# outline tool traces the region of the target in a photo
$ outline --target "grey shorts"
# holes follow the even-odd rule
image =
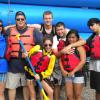
[[[56,61],[54,70],[52,76],[53,76],[53,80],[55,85],[61,85],[62,81],[62,74],[60,69],[59,60],[57,59]]]
[[[7,76],[6,88],[11,89],[16,89],[18,87],[22,86],[26,86],[26,78],[24,73],[13,73],[9,72],[8,71]]]
[[[66,76],[65,78],[65,82],[67,82],[71,81],[73,83],[84,83],[84,76],[79,77],[71,76],[73,77],[68,77]]]

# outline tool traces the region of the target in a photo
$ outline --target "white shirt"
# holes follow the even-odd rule
[[[65,42],[66,38],[67,37],[62,38],[61,37],[58,41],[57,36],[56,34],[53,38],[53,42],[52,49],[57,49],[57,45],[59,44],[59,40],[64,40]]]
[[[90,60],[89,66],[89,70],[94,70],[92,71],[100,72],[100,60]]]

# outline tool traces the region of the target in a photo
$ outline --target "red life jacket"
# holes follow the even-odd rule
[[[48,68],[48,65],[50,60],[50,56],[48,55],[43,55],[43,52],[41,51],[39,52],[38,52],[33,55],[32,55],[30,59],[32,64],[35,69],[36,73],[40,73],[44,71]]]
[[[59,43],[57,47],[58,47],[58,51],[62,50],[64,48],[65,44],[64,40],[59,40]]]
[[[19,42],[17,38],[16,37],[17,33],[18,35],[19,33],[16,28],[17,27],[13,27],[11,28],[10,29],[10,34],[8,38],[7,55],[8,53],[9,55],[7,56],[14,57],[18,58],[19,56],[19,52],[23,55],[20,57],[25,58],[23,51],[21,50]],[[20,35],[20,40],[21,40],[27,52],[29,52],[29,50],[33,47],[35,43],[34,44],[33,32],[34,28],[30,27],[28,27],[27,31],[22,34],[20,34],[21,36]]]
[[[76,49],[73,54],[65,54],[61,56],[61,58],[62,64],[65,70],[70,71],[71,71],[75,68],[76,68],[80,61],[79,56],[77,50],[78,49]],[[76,52],[76,53],[75,54],[75,52]]]
[[[100,36],[95,36],[93,40],[92,39],[91,48],[91,55],[90,53],[91,58],[100,59]]]

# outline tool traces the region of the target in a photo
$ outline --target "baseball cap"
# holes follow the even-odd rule
[[[26,17],[24,13],[25,12],[19,11],[17,13],[16,11],[15,20],[17,16],[20,15],[24,16],[25,20],[26,18]]]

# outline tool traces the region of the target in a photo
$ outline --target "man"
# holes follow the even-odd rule
[[[9,70],[8,74],[6,87],[10,90],[8,91],[9,95],[9,100],[15,100],[16,92],[16,88],[20,86],[23,86],[23,90],[24,100],[28,100],[28,95],[27,97],[28,92],[26,84],[26,80],[24,72],[24,66],[27,65],[27,61],[26,63],[25,57],[23,53],[23,51],[16,37],[17,34],[20,34],[20,38],[23,43],[25,48],[28,53],[29,51],[35,44],[39,44],[42,45],[42,34],[36,32],[39,32],[33,28],[35,27],[28,27],[26,23],[26,18],[25,14],[21,11],[18,11],[16,14],[15,18],[16,22],[16,26],[13,26],[7,29],[7,36],[8,50],[10,50],[9,68]],[[28,82],[29,84],[29,81]]]
[[[45,11],[43,14],[43,19],[44,23],[38,24],[36,24],[30,25],[37,28],[43,33],[43,36],[47,36],[46,35],[53,37],[55,33],[55,28],[53,24],[52,26],[53,17],[53,13],[50,11]]]
[[[58,58],[56,61],[55,68],[53,74],[55,87],[54,88],[54,98],[55,96],[54,100],[59,100],[60,98],[60,88],[62,80],[62,76],[60,68],[59,61],[58,61],[60,56],[63,54],[67,54],[65,53],[69,54],[74,52],[72,50],[71,52],[71,47],[75,47],[80,46],[85,44],[85,41],[81,39],[77,42],[69,45],[64,48],[61,48],[63,44],[63,43],[66,39],[66,36],[69,30],[67,29],[66,31],[65,24],[62,22],[58,22],[55,27],[56,32],[57,36],[56,34],[53,38],[53,44],[52,48],[54,53]]]
[[[96,18],[92,18],[90,19],[89,19],[88,23],[87,23],[89,27],[93,32],[93,34],[87,39],[87,43],[90,48],[90,51],[88,51],[88,54],[90,57],[89,67],[90,73],[90,86],[91,88],[96,90],[96,97],[95,95],[96,100],[100,100],[100,19]],[[90,55],[89,54],[90,52]]]
[[[37,28],[41,33],[42,31],[43,36],[47,35],[53,37],[55,33],[55,28],[53,24],[52,26],[53,16],[53,15],[51,11],[45,11],[43,14],[43,19],[44,23],[38,24],[28,24],[28,26],[34,27]],[[11,25],[4,28],[7,29],[9,27],[15,26],[16,25]]]

